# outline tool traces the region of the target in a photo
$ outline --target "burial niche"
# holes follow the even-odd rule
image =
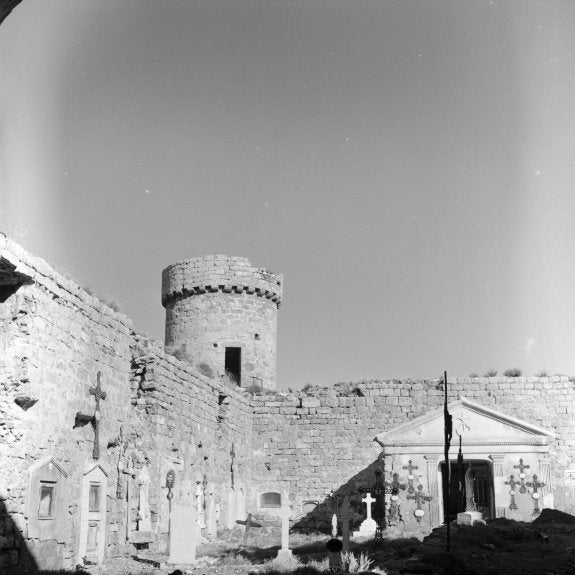
[[[51,456],[47,456],[32,465],[29,471],[28,504],[28,538],[33,540],[30,545],[30,549],[39,559],[39,566],[46,569],[54,569],[63,567],[63,558],[62,554],[66,538],[68,510],[68,473],[60,463]]]
[[[83,475],[80,506],[81,514],[79,549],[78,565],[98,565],[104,560],[107,495],[107,474],[102,466],[97,463],[92,463],[86,467]]]
[[[281,508],[281,504],[282,500],[281,493],[277,492],[265,492],[260,495],[260,509],[270,509]]]

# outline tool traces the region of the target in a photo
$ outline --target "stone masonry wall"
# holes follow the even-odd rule
[[[68,566],[75,565],[79,516],[78,507],[83,466],[92,459],[94,433],[91,424],[74,429],[76,413],[94,414],[95,402],[88,389],[96,383],[96,373],[102,371],[102,386],[108,395],[101,403],[101,462],[114,470],[114,447],[107,448],[130,418],[125,406],[129,405],[130,321],[84,291],[50,267],[46,262],[27,253],[0,234],[0,251],[3,264],[0,268],[0,287],[13,283],[14,277],[29,279],[0,304],[0,320],[2,324],[0,372],[1,397],[0,402],[0,528],[0,569],[19,563],[31,550],[43,566],[51,567],[61,561]],[[34,462],[51,455],[68,473],[68,506],[57,519],[67,521],[65,535],[58,540],[22,539],[27,531],[29,514],[38,511],[27,507],[30,496],[28,489],[29,471]],[[109,531],[113,532],[119,521],[116,505],[112,500],[108,507]]]
[[[162,302],[166,309],[166,348],[194,366],[210,370],[217,376],[224,375],[226,347],[241,347],[241,387],[254,385],[271,389],[275,388],[276,366],[277,311],[281,301],[283,277],[260,268],[253,267],[246,258],[222,256],[206,256],[191,259],[169,266],[162,274]]]
[[[197,493],[201,493],[200,504],[205,514],[206,530],[230,527],[237,517],[231,492],[241,489],[248,491],[251,450],[252,424],[250,395],[237,387],[196,373],[191,366],[164,352],[158,344],[136,336],[133,349],[132,403],[141,426],[137,447],[141,461],[149,462],[152,479],[151,504],[153,525],[162,538],[155,547],[159,552],[162,548],[167,530],[167,490],[165,486],[165,476],[170,467],[177,470],[176,501],[198,505]],[[132,517],[136,515],[137,500],[134,500]]]
[[[302,514],[302,507],[306,501],[324,502],[331,491],[344,492],[372,486],[374,482],[374,465],[382,449],[374,440],[376,435],[442,406],[443,402],[443,384],[437,381],[364,381],[354,384],[338,384],[331,388],[316,388],[306,392],[280,393],[254,396],[254,481],[260,485],[260,491],[278,482],[290,494],[296,514]],[[565,487],[564,470],[575,467],[575,383],[568,378],[556,376],[547,378],[496,378],[450,379],[448,387],[451,401],[462,395],[473,401],[558,433],[558,438],[551,446],[550,456],[556,508],[575,513],[574,490]]]

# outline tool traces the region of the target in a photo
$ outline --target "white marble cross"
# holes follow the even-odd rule
[[[372,519],[372,515],[371,508],[372,503],[376,501],[376,499],[371,497],[371,494],[368,492],[364,498],[363,497],[361,502],[366,503],[367,509],[367,520],[368,520]]]

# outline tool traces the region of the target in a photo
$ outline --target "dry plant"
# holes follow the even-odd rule
[[[342,553],[342,563],[344,572],[351,573],[356,573],[369,570],[374,561],[370,559],[368,555],[362,552],[358,559],[351,551],[346,553]]]

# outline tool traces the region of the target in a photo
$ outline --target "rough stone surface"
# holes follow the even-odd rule
[[[334,501],[350,495],[350,529],[359,526],[366,513],[360,498],[373,486],[381,448],[374,437],[442,406],[443,396],[441,381],[365,381],[297,391],[274,392],[276,316],[283,278],[251,266],[246,259],[217,256],[187,260],[164,271],[163,300],[167,310],[168,351],[161,344],[134,332],[130,319],[92,296],[46,264],[0,234],[0,564],[0,570],[33,562],[44,568],[72,567],[83,560],[78,556],[81,490],[86,466],[93,463],[94,429],[92,424],[76,425],[76,413],[94,414],[95,403],[90,391],[100,370],[106,398],[100,402],[100,463],[106,474],[105,557],[128,556],[137,551],[166,554],[170,488],[175,500],[195,505],[204,537],[225,527],[252,512],[259,522],[278,521],[280,509],[262,505],[268,492],[288,495],[295,526],[330,527]],[[569,377],[449,379],[450,400],[462,395],[479,404],[554,432],[557,436],[549,446],[550,486],[557,509],[575,513],[575,489],[571,479],[575,465],[575,384]],[[242,345],[253,371],[269,389],[256,396],[218,377],[222,364],[221,348],[215,346]],[[38,516],[41,478],[65,487],[67,498],[54,498],[56,530],[38,524],[50,518]],[[151,531],[134,535],[141,520],[138,479],[145,466],[149,472],[148,501]],[[418,538],[429,532],[429,526],[414,522],[415,501],[403,500],[403,511],[412,518],[410,528]],[[189,345],[194,360],[184,362],[168,352],[181,344]],[[38,465],[53,461],[60,473],[39,474]],[[199,360],[211,362],[215,377],[207,377],[198,367]],[[528,513],[534,506],[529,493],[520,502]],[[173,472],[174,485],[167,488],[168,472]],[[227,317],[221,332],[214,326]]]

